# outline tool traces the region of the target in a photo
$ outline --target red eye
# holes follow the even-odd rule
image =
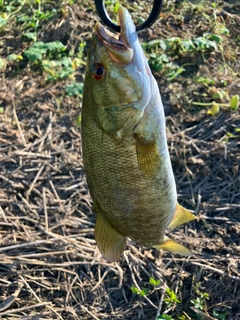
[[[92,75],[95,80],[102,80],[105,76],[106,72],[104,66],[100,64],[94,66],[92,71]]]

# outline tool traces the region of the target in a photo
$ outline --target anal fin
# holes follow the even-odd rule
[[[187,222],[191,221],[195,219],[195,216],[186,209],[177,203],[175,213],[171,222],[169,226],[169,228],[174,228]]]
[[[164,236],[164,241],[162,244],[156,245],[155,244],[154,248],[160,249],[171,252],[186,256],[191,256],[192,254],[192,253],[189,249],[182,245],[177,243],[171,239],[166,236]]]
[[[126,236],[125,236],[114,228],[103,216],[99,210],[98,210],[97,214],[97,218],[95,228],[95,236],[96,242],[100,252],[107,261],[111,262],[119,260],[120,257],[125,248],[126,244]]]

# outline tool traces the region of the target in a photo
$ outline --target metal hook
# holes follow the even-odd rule
[[[149,28],[157,19],[159,17],[163,4],[163,0],[154,0],[153,7],[151,12],[149,16],[145,22],[138,26],[136,26],[136,30],[139,31]],[[120,26],[113,23],[110,18],[107,12],[104,4],[104,0],[95,0],[95,3],[96,9],[100,18],[105,25],[110,28],[118,32],[120,32]]]

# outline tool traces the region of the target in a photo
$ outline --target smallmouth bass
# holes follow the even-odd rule
[[[190,250],[168,238],[165,234],[167,227],[172,228],[192,220],[196,217],[177,203],[176,187],[168,150],[166,135],[165,115],[157,83],[152,74],[140,44],[134,24],[128,11],[124,7],[120,7],[118,15],[122,33],[116,35],[105,29],[100,23],[96,24],[88,54],[87,61],[83,96],[82,113],[82,144],[83,158],[87,182],[94,204],[93,209],[97,216],[95,228],[95,237],[97,245],[104,258],[110,261],[118,260],[125,248],[127,236],[140,245],[158,248],[185,255],[191,255]]]

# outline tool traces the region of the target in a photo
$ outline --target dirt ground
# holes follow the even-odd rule
[[[240,93],[240,1],[214,1],[218,4],[217,19],[224,22],[230,33],[224,40],[223,51],[218,50],[204,56],[200,52],[188,58],[189,69],[171,81],[166,79],[161,71],[153,71],[158,82],[165,106],[169,149],[177,185],[179,202],[196,214],[196,220],[171,232],[171,237],[192,249],[193,256],[187,259],[176,255],[139,246],[129,240],[127,248],[119,263],[108,263],[102,258],[95,244],[94,233],[95,216],[92,210],[92,202],[87,188],[81,153],[81,136],[78,122],[81,106],[81,95],[73,96],[66,95],[65,88],[72,80],[47,81],[44,72],[34,68],[24,59],[18,63],[10,62],[1,73],[0,104],[0,319],[68,319],[132,319],[203,319],[240,320],[240,113],[224,107],[214,116],[207,113],[207,108],[200,105],[195,106],[191,102],[197,102],[200,94],[203,102],[210,102],[209,87],[193,81],[194,76],[212,78],[215,82],[214,87],[222,88],[232,96]],[[186,12],[180,1],[166,1],[160,20],[149,29],[140,34],[140,39],[144,42],[172,37],[193,38],[212,28],[212,22],[206,17],[213,17],[213,8],[207,9],[193,1]],[[92,1],[72,2],[53,19],[44,23],[39,31],[39,41],[47,42],[59,40],[71,50],[85,40],[84,58],[94,25],[98,19]],[[25,51],[28,44],[22,40],[21,32],[14,23],[0,30],[0,57],[5,58],[11,53],[19,54]],[[75,80],[81,83],[84,78],[84,65],[76,69]],[[180,63],[187,63],[184,55],[173,58]],[[156,281],[155,286],[148,281],[152,278]],[[171,292],[175,293],[178,301],[171,296]],[[180,19],[184,10],[185,21]]]

